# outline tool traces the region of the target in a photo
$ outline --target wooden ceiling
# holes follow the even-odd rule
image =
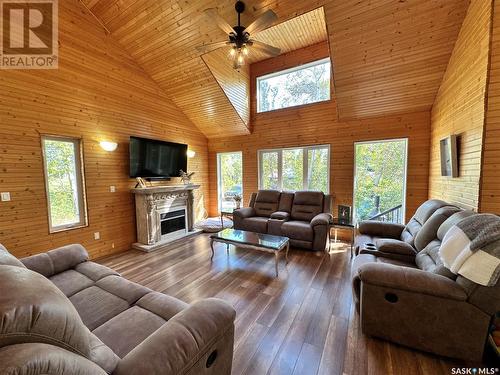
[[[202,56],[203,59],[227,97],[246,126],[250,128],[250,76],[249,65],[269,58],[269,56],[251,48],[244,65],[238,70],[233,69],[229,54],[230,46],[213,51]],[[255,35],[255,39],[281,49],[282,54],[326,41],[328,37],[325,21],[323,8],[321,7],[284,22],[279,23]]]
[[[341,119],[365,117],[430,109],[444,73],[469,2],[469,0],[372,0],[368,1],[318,0],[265,0],[261,1],[247,1],[247,9],[242,16],[242,23],[247,25],[266,10],[271,8],[278,15],[280,23],[323,6],[333,61],[336,98]],[[249,133],[249,124],[243,120],[195,48],[199,45],[224,40],[224,33],[204,17],[202,11],[207,8],[216,7],[222,17],[228,20],[235,19],[234,0],[82,0],[111,34],[208,138]],[[259,33],[259,39],[276,45],[275,37],[271,30]],[[292,29],[282,43],[290,43],[294,36]]]

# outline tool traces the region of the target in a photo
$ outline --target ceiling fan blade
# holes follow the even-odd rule
[[[219,15],[216,9],[217,8],[209,8],[204,11],[204,15],[205,14],[207,18],[216,23],[219,28],[223,30],[226,34],[230,34],[235,32],[232,26]]]
[[[258,18],[248,26],[244,31],[251,35],[255,34],[271,26],[278,18],[276,14],[271,10],[268,10],[265,12]]]
[[[282,50],[278,48],[256,40],[251,40],[251,46],[257,50],[272,56],[276,56],[280,54]]]
[[[207,53],[209,52],[226,46],[229,45],[229,42],[223,41],[219,42],[217,42],[209,44],[203,45],[196,47],[196,50],[201,53]]]

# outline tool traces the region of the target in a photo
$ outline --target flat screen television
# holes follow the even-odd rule
[[[166,179],[180,176],[180,170],[187,171],[187,152],[188,146],[184,144],[175,143],[136,137],[130,137],[130,143],[129,147],[130,157],[130,178],[141,177],[151,179]]]

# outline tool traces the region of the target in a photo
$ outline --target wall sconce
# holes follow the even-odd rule
[[[101,141],[100,144],[101,148],[106,151],[110,152],[115,151],[118,145],[116,142],[106,141]]]
[[[192,150],[188,150],[187,152],[187,156],[188,158],[192,158],[195,157],[196,153],[196,152]]]

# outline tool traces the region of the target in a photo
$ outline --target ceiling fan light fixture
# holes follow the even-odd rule
[[[249,49],[246,44],[242,46],[242,49],[241,49],[244,55],[248,55],[249,53]]]

